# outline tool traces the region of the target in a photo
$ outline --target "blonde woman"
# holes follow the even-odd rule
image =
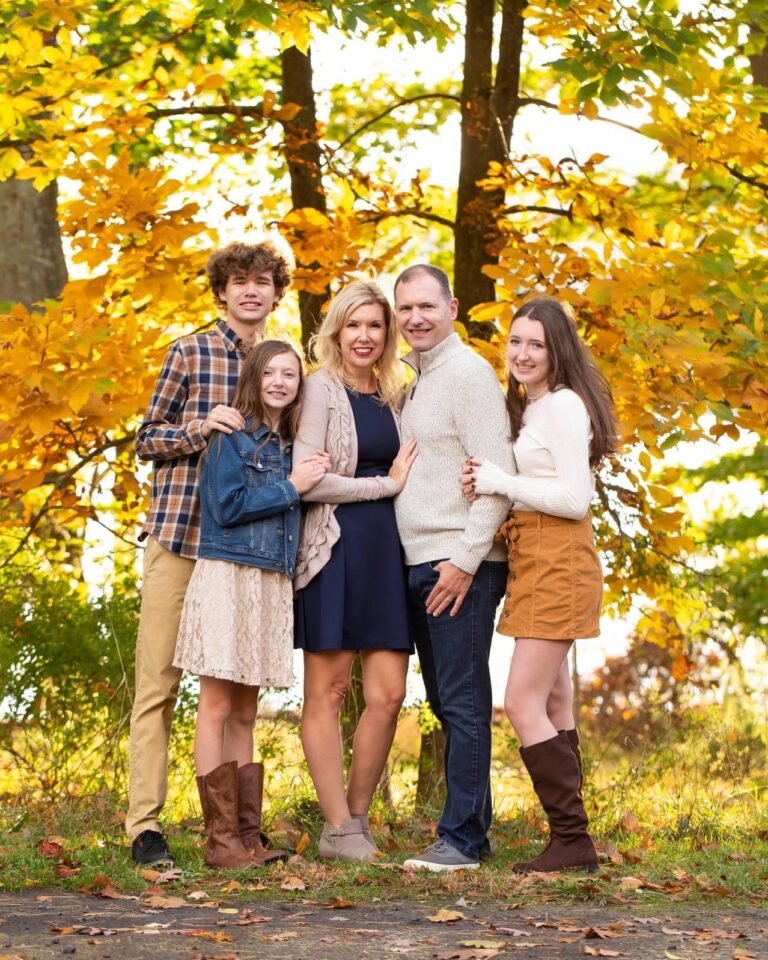
[[[326,822],[317,848],[322,858],[372,861],[377,853],[368,825],[369,807],[390,750],[404,693],[409,654],[412,650],[405,576],[392,499],[403,487],[417,453],[414,440],[400,446],[398,422],[393,402],[401,387],[397,350],[398,334],[390,305],[377,284],[355,281],[335,296],[312,344],[318,368],[308,380],[294,451],[297,462],[322,450],[329,454],[331,466],[323,479],[304,499],[312,503],[304,516],[295,583],[295,646],[304,651],[304,698],[301,729],[302,745]],[[355,657],[360,654],[365,706],[354,737],[349,781],[345,790],[339,717]]]

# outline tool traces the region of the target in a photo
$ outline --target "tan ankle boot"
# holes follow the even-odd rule
[[[261,832],[264,773],[263,763],[251,763],[238,767],[238,824],[240,838],[244,847],[262,864],[272,861],[285,860],[292,855],[292,851],[264,846],[266,838]]]
[[[351,820],[356,821],[360,823],[363,836],[374,848],[377,852],[379,852],[372,835],[370,828],[369,819],[367,815],[357,815],[351,814]]]
[[[338,827],[326,822],[318,845],[318,853],[321,858],[328,859],[336,859],[348,861],[366,861],[370,862],[376,859],[378,854],[374,845],[366,840],[363,834],[361,825],[358,819],[350,818]]]
[[[196,777],[205,822],[207,841],[204,853],[204,862],[210,866],[225,868],[234,868],[260,865],[250,852],[244,847],[240,838],[238,826],[238,797],[237,764],[235,760],[221,765],[207,775]]]

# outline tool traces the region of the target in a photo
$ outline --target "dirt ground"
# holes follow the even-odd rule
[[[300,901],[199,905],[185,903],[154,905],[146,898],[107,899],[75,892],[32,890],[21,893],[0,893],[0,960],[48,960],[69,956],[99,960],[165,960],[364,960],[401,954],[414,960],[486,960],[518,956],[549,960],[572,960],[588,956],[629,958],[647,960],[768,960],[768,912],[752,907],[728,908],[727,902],[711,907],[674,903],[655,905],[653,914],[639,907],[536,904],[500,905],[453,903],[437,904],[319,904]]]

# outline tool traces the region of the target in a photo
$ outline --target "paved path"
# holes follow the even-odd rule
[[[752,907],[729,908],[726,900],[712,906],[671,903],[648,913],[637,906],[605,907],[547,904],[504,905],[460,904],[320,904],[303,901],[214,902],[206,906],[164,896],[154,903],[150,897],[110,899],[72,892],[33,890],[22,893],[0,893],[0,960],[51,960],[66,957],[120,960],[360,960],[402,957],[417,960],[486,960],[518,956],[540,960],[573,960],[587,956],[618,957],[646,960],[768,960],[768,912]],[[446,910],[461,915],[447,923]]]

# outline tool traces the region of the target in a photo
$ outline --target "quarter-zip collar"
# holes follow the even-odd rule
[[[429,350],[422,352],[412,350],[400,359],[412,368],[418,376],[428,371],[432,371],[447,362],[464,348],[459,335],[453,332]]]

